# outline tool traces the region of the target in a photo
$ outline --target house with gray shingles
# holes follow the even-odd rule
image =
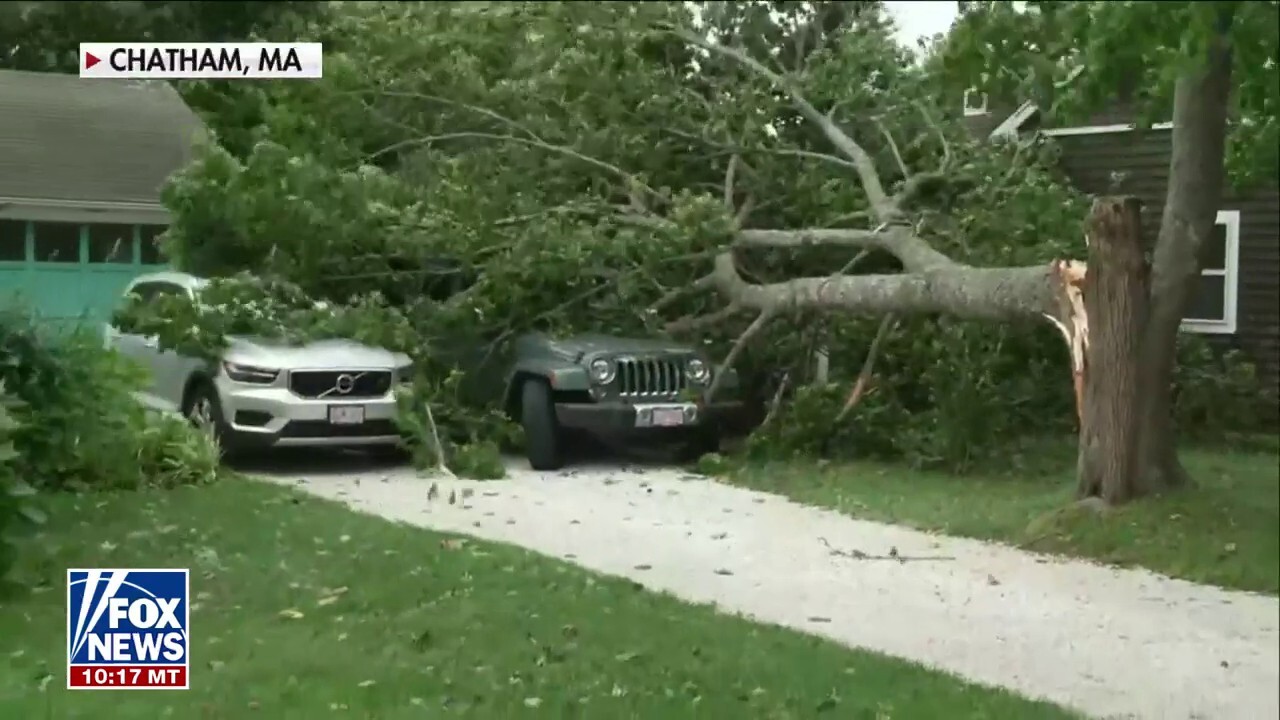
[[[1205,334],[1213,345],[1241,349],[1258,365],[1263,382],[1274,391],[1280,388],[1280,191],[1273,187],[1237,191],[1227,186],[1217,218],[1216,231],[1204,249],[1203,266],[1198,288],[1183,324],[1184,331]],[[1156,123],[1148,129],[1136,129],[1133,123],[1136,113],[1122,101],[1076,125],[1067,126],[1051,123],[1033,101],[1002,110],[988,109],[984,99],[967,97],[963,121],[973,135],[994,140],[1040,134],[1054,138],[1060,147],[1062,171],[1079,190],[1093,195],[1116,194],[1134,195],[1142,200],[1145,242],[1153,248],[1165,200],[1172,148],[1172,123]]]
[[[155,241],[171,220],[159,197],[166,178],[191,160],[194,142],[205,134],[205,126],[167,82],[85,79],[72,75],[0,70],[0,307],[19,301],[49,320],[73,320],[84,315],[100,321],[110,313],[129,279],[163,265]]]

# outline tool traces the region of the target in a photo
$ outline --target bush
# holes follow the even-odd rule
[[[220,467],[220,449],[210,433],[199,431],[181,416],[155,413],[147,413],[136,444],[138,475],[140,482],[150,487],[170,488],[185,485],[205,484],[216,480]]]
[[[11,412],[21,403],[6,391],[4,384],[0,379],[0,580],[5,580],[15,561],[21,536],[30,530],[44,523],[45,517],[34,501],[35,489],[23,480],[17,470],[18,453],[13,442],[13,434],[21,427]]]
[[[18,456],[12,461],[19,477],[29,478],[38,489],[131,489],[154,485],[167,486],[208,482],[215,477],[217,456],[209,439],[185,424],[149,414],[136,400],[133,394],[143,388],[144,371],[124,357],[105,349],[98,334],[84,327],[53,334],[18,311],[0,313],[0,380],[21,403],[21,424],[10,437]]]
[[[1216,351],[1204,338],[1185,334],[1180,340],[1178,362],[1175,374],[1175,396],[1174,417],[1180,432],[1183,436],[1196,441],[1217,443],[1239,434],[1255,434],[1267,429],[1274,430],[1276,410],[1276,398],[1262,387],[1255,364],[1238,350]]]
[[[913,466],[961,473],[979,468],[1023,468],[1039,454],[1022,452],[1045,438],[1071,436],[1076,420],[1070,370],[1063,340],[1050,328],[935,320],[914,322],[900,328],[883,346],[869,394],[840,423],[835,422],[852,386],[862,358],[855,357],[840,365],[837,383],[800,386],[770,425],[755,432],[746,444],[750,455],[757,458],[812,457],[906,461]],[[1255,367],[1239,351],[1217,352],[1196,335],[1180,337],[1175,385],[1175,417],[1183,437],[1200,442],[1221,442],[1243,433],[1257,433],[1274,411],[1275,399],[1261,391]],[[865,322],[847,332],[867,331],[872,325]]]

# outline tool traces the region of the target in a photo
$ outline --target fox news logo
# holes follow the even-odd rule
[[[68,643],[68,688],[73,689],[143,688],[150,689],[187,689],[189,661],[189,571],[185,569],[69,569],[68,575],[67,633]]]
[[[312,79],[323,77],[322,43],[80,43],[80,78],[179,79]]]

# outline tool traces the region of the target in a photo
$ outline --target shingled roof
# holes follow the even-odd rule
[[[0,201],[21,199],[40,200],[142,203],[159,204],[161,187],[168,176],[191,159],[194,140],[205,132],[203,124],[169,84],[157,81],[82,79],[73,75],[0,70]]]

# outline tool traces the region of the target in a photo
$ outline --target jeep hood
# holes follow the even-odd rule
[[[686,354],[694,352],[692,348],[674,341],[657,339],[627,338],[598,334],[582,334],[561,338],[542,337],[541,341],[553,352],[571,358],[580,354],[586,356],[598,353],[611,354],[637,354],[654,353]]]
[[[228,361],[242,364],[281,369],[362,369],[403,367],[411,362],[407,355],[345,339],[328,339],[297,345],[261,337],[234,336],[230,338],[230,346],[224,355]]]

